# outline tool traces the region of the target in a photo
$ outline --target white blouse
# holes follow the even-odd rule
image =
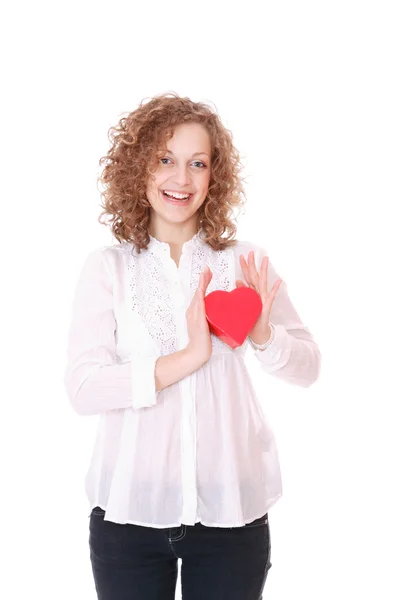
[[[83,264],[75,291],[69,332],[64,385],[73,408],[80,415],[100,415],[92,458],[84,481],[90,511],[96,505],[106,510],[105,520],[162,528],[201,523],[207,526],[230,527],[241,526],[265,514],[282,495],[281,475],[275,438],[254,391],[243,357],[249,346],[265,373],[302,387],[309,387],[319,376],[321,356],[318,347],[307,327],[303,325],[282,282],[273,304],[270,319],[274,329],[274,339],[265,351],[254,350],[247,340],[234,350],[212,334],[212,356],[200,369],[156,393],[154,371],[157,358],[185,348],[187,344],[186,310],[197,287],[201,271],[207,263],[214,274],[206,293],[217,290],[234,290],[236,278],[245,281],[238,257],[254,250],[258,272],[266,250],[252,243],[237,240],[235,246],[222,251],[213,250],[198,233],[184,244],[178,267],[170,255],[170,245],[151,237],[148,248],[138,253],[133,244],[125,242],[92,250]],[[269,259],[268,284],[269,290],[279,277]]]

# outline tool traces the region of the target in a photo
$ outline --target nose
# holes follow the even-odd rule
[[[173,180],[176,185],[180,187],[184,187],[185,186],[190,185],[191,181],[190,174],[186,166],[184,165],[181,166],[177,165],[173,176]]]

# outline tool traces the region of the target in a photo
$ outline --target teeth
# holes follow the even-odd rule
[[[164,194],[169,197],[171,197],[178,200],[184,200],[189,198],[190,194],[185,194],[173,193],[165,191],[164,190]]]

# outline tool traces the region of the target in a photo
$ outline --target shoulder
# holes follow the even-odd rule
[[[91,252],[91,255],[99,257],[104,260],[111,260],[123,255],[124,254],[129,253],[129,254],[133,253],[133,245],[126,242],[117,243],[110,245],[105,245],[94,248]]]
[[[101,246],[98,246],[91,249],[86,253],[85,262],[94,263],[99,263],[106,262],[108,258],[117,252],[116,247],[111,245],[105,245]]]
[[[115,266],[119,263],[123,254],[130,251],[129,250],[130,245],[126,243],[97,246],[88,251],[83,260],[83,269],[86,273],[90,271],[99,273],[101,272],[111,274],[114,270]]]

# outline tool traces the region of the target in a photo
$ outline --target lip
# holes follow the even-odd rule
[[[194,195],[194,193],[190,193],[189,195],[189,199],[184,203],[183,202],[178,200],[174,200],[164,195],[163,190],[161,190],[161,194],[164,200],[168,203],[173,205],[178,206],[184,207],[189,205]],[[188,193],[186,192],[179,192],[172,190],[167,189],[173,193]]]

